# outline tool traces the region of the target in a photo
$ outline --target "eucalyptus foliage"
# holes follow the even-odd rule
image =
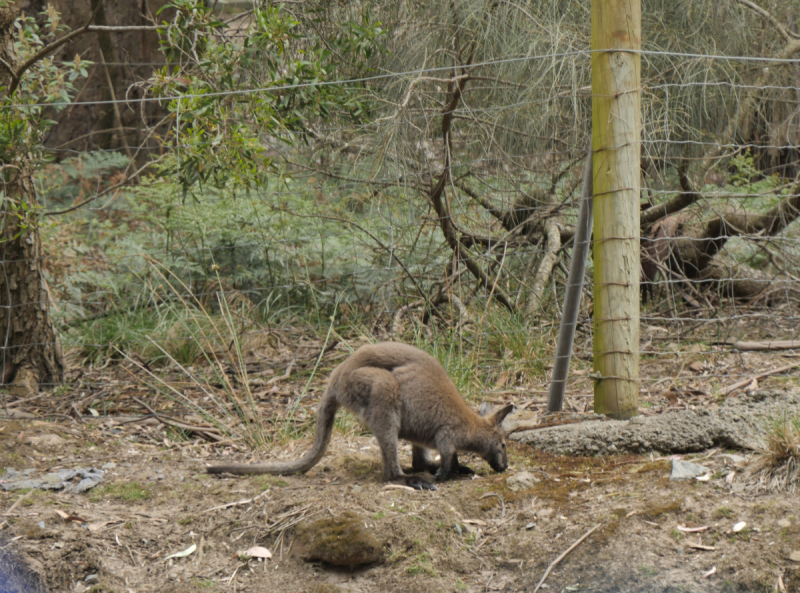
[[[164,67],[151,81],[153,95],[166,99],[174,119],[167,142],[174,142],[181,183],[185,190],[204,183],[222,187],[231,180],[244,187],[263,186],[280,168],[277,160],[281,145],[293,144],[305,131],[307,121],[327,118],[336,113],[356,122],[366,116],[372,107],[358,84],[342,82],[342,78],[356,78],[368,73],[367,61],[381,51],[380,40],[384,33],[380,23],[372,21],[369,11],[364,9],[356,20],[339,23],[339,32],[332,36],[321,36],[324,15],[306,10],[299,19],[284,4],[254,3],[253,13],[239,30],[219,19],[203,0],[176,0],[160,10],[174,9],[178,13],[163,29],[162,49],[172,65]]]

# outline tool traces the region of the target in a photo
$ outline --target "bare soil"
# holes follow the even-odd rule
[[[0,509],[12,511],[0,519],[2,592],[62,591],[144,592],[255,591],[261,592],[412,591],[533,591],[549,564],[594,526],[601,525],[551,570],[542,590],[615,592],[800,591],[800,563],[788,559],[800,546],[800,496],[784,494],[748,494],[736,485],[747,461],[735,464],[722,448],[685,456],[712,469],[709,481],[670,482],[670,461],[652,454],[597,457],[556,456],[513,441],[510,445],[510,469],[496,475],[479,459],[468,460],[478,476],[442,484],[436,493],[383,488],[378,450],[372,438],[357,429],[337,430],[327,456],[307,475],[286,477],[212,478],[203,473],[205,464],[219,459],[249,461],[252,457],[224,446],[200,442],[173,442],[163,425],[120,422],[111,417],[76,420],[64,417],[53,420],[5,420],[0,426],[0,467],[51,469],[61,467],[108,467],[105,482],[83,494],[36,490],[0,493]],[[354,511],[384,548],[383,561],[365,568],[336,568],[298,558],[293,545],[296,524]],[[270,457],[298,455],[309,442],[302,439],[268,452]],[[525,470],[539,479],[522,490],[512,491],[506,481]],[[258,544],[272,551],[272,560],[247,560],[239,552]],[[52,449],[51,440],[30,438],[56,434],[67,442]],[[195,544],[195,551],[184,558],[166,558]],[[405,448],[402,459],[410,466],[410,449]],[[680,527],[705,528],[697,532],[681,531]],[[736,533],[732,527],[741,521],[747,525]]]

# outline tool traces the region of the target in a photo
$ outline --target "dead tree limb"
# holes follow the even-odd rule
[[[511,312],[514,312],[514,306],[502,290],[491,282],[487,275],[481,268],[471,255],[468,249],[460,240],[445,202],[445,189],[450,179],[452,147],[451,129],[454,112],[460,102],[465,87],[469,79],[469,66],[472,60],[471,54],[462,68],[463,75],[454,80],[450,85],[451,91],[449,100],[442,113],[442,123],[441,128],[445,146],[445,167],[438,181],[430,191],[429,198],[437,215],[440,226],[449,246],[453,251],[458,261],[463,262],[465,266],[484,288],[491,291],[492,296]]]
[[[541,303],[547,283],[549,282],[553,269],[558,259],[559,250],[561,246],[559,229],[555,221],[549,221],[545,227],[546,240],[545,247],[545,252],[534,278],[531,290],[531,294],[528,300],[526,308],[526,316],[532,317],[538,309]]]
[[[642,227],[652,224],[661,219],[680,211],[697,202],[702,198],[702,194],[695,189],[694,185],[688,175],[689,158],[682,159],[678,169],[678,174],[682,192],[678,194],[663,204],[659,204],[642,212],[640,218],[640,222]]]

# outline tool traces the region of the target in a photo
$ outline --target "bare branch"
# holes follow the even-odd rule
[[[651,224],[662,218],[664,218],[684,209],[698,201],[704,196],[697,191],[688,175],[688,170],[689,160],[684,158],[679,165],[678,172],[681,187],[683,191],[665,203],[654,206],[642,212],[640,216],[640,225],[647,225]]]
[[[800,36],[784,28],[776,18],[766,10],[750,0],[735,0],[740,4],[757,13],[769,21],[783,38],[788,42],[792,39],[800,39]]]

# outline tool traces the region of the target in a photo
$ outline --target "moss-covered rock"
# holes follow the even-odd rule
[[[332,565],[352,567],[377,563],[383,559],[382,547],[375,537],[368,531],[363,520],[354,512],[347,511],[338,516],[300,524],[296,530],[295,549],[299,556],[308,561],[322,561]]]

